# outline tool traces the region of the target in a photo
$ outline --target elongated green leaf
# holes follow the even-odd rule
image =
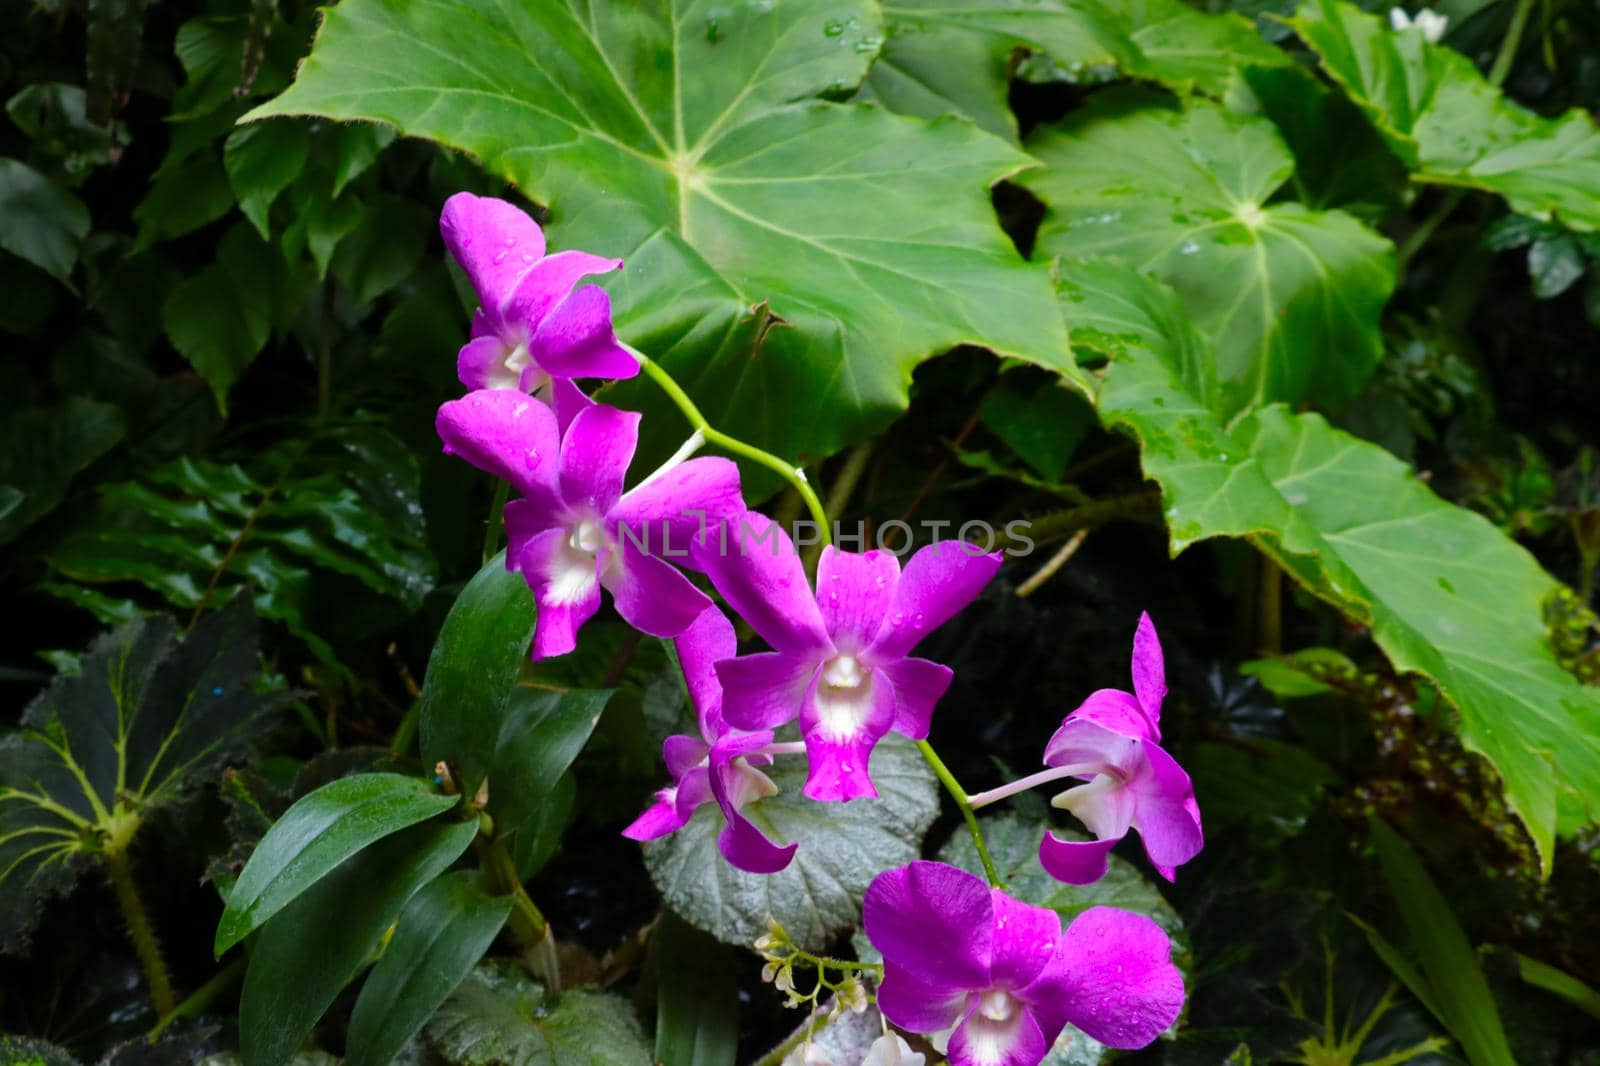
[[[646,864],[667,905],[696,926],[734,945],[747,945],[765,932],[769,918],[777,918],[798,945],[813,951],[823,950],[833,936],[857,923],[866,888],[879,872],[917,858],[920,842],[937,813],[935,780],[912,743],[892,733],[874,749],[870,770],[880,796],[839,805],[814,803],[800,795],[807,771],[802,763],[784,760],[766,772],[780,792],[743,807],[744,813],[775,841],[800,843],[788,868],[771,875],[748,874],[729,865],[716,848],[716,837],[725,823],[715,804],[702,805],[685,828],[644,846]]]
[[[74,396],[58,406],[13,411],[0,420],[0,487],[15,494],[9,507],[0,508],[0,543],[8,541],[63,502],[71,479],[118,443],[124,435],[124,421],[119,411],[113,406]]]
[[[20,730],[0,740],[0,949],[13,950],[25,939],[40,898],[70,886],[83,857],[98,852],[109,838],[123,848],[151,810],[176,802],[187,788],[211,775],[221,763],[238,753],[269,712],[285,701],[286,692],[256,693],[251,685],[258,672],[256,618],[247,599],[202,618],[180,642],[176,625],[166,616],[140,617],[97,639],[79,660],[76,673],[59,675],[24,713]]]
[[[1372,820],[1374,844],[1386,878],[1418,956],[1429,987],[1431,1008],[1460,1044],[1474,1066],[1514,1066],[1515,1060],[1507,1043],[1496,1004],[1474,950],[1450,910],[1449,904],[1405,842],[1381,820]]]
[[[1059,127],[1030,139],[1029,147],[1049,167],[1020,177],[1050,208],[1039,232],[1041,251],[1069,257],[1113,256],[1174,286],[1198,328],[1212,341],[1226,414],[1267,402],[1312,400],[1334,406],[1354,395],[1383,354],[1377,318],[1394,284],[1393,246],[1347,214],[1267,201],[1290,177],[1294,162],[1270,121],[1233,114],[1200,99],[1178,108],[1147,92],[1103,92]]]
[[[90,229],[89,210],[72,194],[56,186],[44,175],[17,160],[0,158],[0,248],[33,263],[63,282],[67,282],[78,255],[78,244]]]
[[[1589,115],[1577,108],[1557,119],[1546,119],[1513,103],[1484,79],[1470,59],[1446,46],[1428,43],[1420,31],[1392,32],[1382,20],[1340,0],[1304,0],[1290,24],[1321,59],[1325,70],[1367,114],[1385,140],[1420,182],[1482,189],[1504,196],[1516,212],[1541,218],[1559,217],[1570,226],[1585,230],[1600,228],[1600,130]]]
[[[475,872],[461,871],[438,878],[418,891],[402,912],[391,940],[365,982],[352,1013],[346,1044],[345,1066],[386,1066],[472,970],[504,924],[511,907],[511,897],[489,897],[478,886]]]
[[[521,574],[507,571],[503,551],[485,564],[459,594],[435,642],[425,676],[420,709],[420,742],[425,767],[447,762],[463,791],[472,795],[488,771],[500,740],[502,724],[519,670],[528,653],[536,617],[535,603]]]
[[[654,1059],[664,1066],[732,1066],[736,1062],[739,1031],[739,993],[737,976],[742,960],[731,949],[667,911],[658,926],[660,971]]]
[[[1570,831],[1595,817],[1592,797],[1600,796],[1600,699],[1560,667],[1548,644],[1540,606],[1556,585],[1529,554],[1481,517],[1439,499],[1399,460],[1382,449],[1335,430],[1322,419],[1273,406],[1230,426],[1192,384],[1196,338],[1183,327],[1180,304],[1171,292],[1125,268],[1104,264],[1068,264],[1063,267],[1063,298],[1079,343],[1111,357],[1097,401],[1104,422],[1125,427],[1139,438],[1145,472],[1162,485],[1173,552],[1210,536],[1244,536],[1275,557],[1297,581],[1366,625],[1397,669],[1430,676],[1458,711],[1457,727],[1465,745],[1489,759],[1502,777],[1508,801],[1524,822],[1548,865],[1558,826]]]
[[[290,91],[248,116],[303,114],[382,121],[465,150],[550,208],[553,245],[624,256],[628,266],[608,283],[623,332],[671,368],[721,428],[789,455],[821,455],[883,423],[906,404],[910,368],[956,343],[968,342],[1073,374],[1063,326],[1048,298],[1047,269],[1022,262],[993,219],[987,188],[1030,162],[1012,147],[959,121],[917,122],[873,108],[822,102],[859,84],[884,38],[881,16],[869,0],[815,0],[778,4],[727,4],[698,0],[561,0],[533,5],[346,0],[327,12],[314,49]],[[811,397],[803,418],[775,401],[795,394]]]
[[[355,853],[379,839],[440,814],[459,802],[456,797],[436,793],[426,781],[396,774],[372,773],[338,779],[312,792],[293,804],[265,835],[236,881],[217,929],[214,950],[218,956],[266,922]]]
[[[489,809],[499,832],[509,837],[519,872],[527,878],[553,853],[570,813],[573,785],[567,770],[586,744],[611,696],[610,690],[573,690],[554,692],[517,688],[507,701],[489,774]]]
[[[1600,991],[1562,970],[1518,952],[1516,958],[1520,975],[1523,981],[1550,992],[1595,1018],[1600,1020]]]
[[[415,893],[443,872],[469,846],[478,829],[476,820],[460,821],[437,820],[403,830],[346,859],[265,925],[252,950],[241,994],[239,1016],[241,1048],[245,1066],[284,1066],[340,991],[372,957],[389,928]]]
[[[474,970],[430,1022],[426,1031],[429,1043],[449,1062],[461,1066],[649,1066],[651,1058],[638,1023],[626,1001],[613,994],[584,989],[564,990],[558,998],[548,998],[542,986],[528,978],[515,964],[491,960]]]

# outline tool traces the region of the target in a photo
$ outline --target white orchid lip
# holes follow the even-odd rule
[[[601,523],[587,519],[579,522],[573,527],[568,539],[568,546],[594,557],[607,543]]]
[[[823,669],[823,682],[832,688],[853,689],[860,688],[866,678],[865,672],[854,656],[846,654],[837,656],[826,663]]]
[[[864,667],[853,655],[843,654],[834,657],[823,664],[815,696],[815,707],[819,732],[827,737],[838,740],[849,740],[857,737],[872,712],[874,696],[871,669]]]
[[[989,1020],[999,1022],[1009,1020],[1017,1009],[1018,1003],[1007,991],[994,989],[981,993],[977,1010],[980,1015]]]

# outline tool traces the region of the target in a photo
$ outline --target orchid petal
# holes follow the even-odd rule
[[[1037,978],[1054,956],[1061,931],[1060,916],[1053,910],[1019,901],[998,889],[990,889],[995,919],[990,977],[990,986],[1002,988],[1022,987]]]
[[[1147,612],[1141,614],[1134,639],[1131,666],[1133,685],[1139,703],[1155,731],[1155,736],[1159,740],[1159,722],[1162,705],[1167,691],[1165,677],[1163,652],[1152,620]]]
[[[622,267],[622,260],[594,255],[583,251],[567,250],[543,257],[526,270],[513,290],[507,290],[499,305],[502,317],[508,322],[520,325],[530,336],[553,310],[573,293],[574,285],[584,277],[613,271]],[[539,362],[547,372],[560,377],[588,377],[633,376],[629,373],[618,375],[581,372],[569,373],[543,358],[541,349]],[[629,357],[633,373],[637,373],[637,362]],[[609,330],[609,313],[605,324]]]
[[[680,780],[687,775],[690,770],[704,762],[709,755],[710,747],[705,739],[679,734],[667,737],[663,744],[663,760],[669,772],[675,780]]]
[[[519,370],[507,366],[507,360],[513,350],[497,336],[475,337],[461,348],[457,360],[457,375],[462,384],[470,390],[485,389],[520,389],[521,374]]]
[[[876,550],[860,553],[843,552],[830,545],[822,549],[816,572],[816,598],[825,626],[836,649],[847,654],[858,654],[871,643],[885,617],[900,575],[898,559],[891,552]]]
[[[718,679],[715,664],[734,655],[736,651],[736,638],[732,624],[720,610],[713,606],[702,611],[696,620],[673,641],[691,703],[695,709],[701,732],[707,741],[715,741],[725,730],[722,708],[724,699],[722,686]]]
[[[597,519],[607,514],[620,499],[625,475],[636,447],[641,414],[598,403],[579,413],[573,420],[560,445],[560,483],[564,502],[575,511]]]
[[[677,560],[682,565],[699,569],[692,548],[705,533],[745,513],[737,465],[721,457],[703,457],[686,461],[645,481],[624,494],[607,518],[619,531],[614,536],[630,535],[650,552]]]
[[[575,417],[584,410],[597,404],[570,380],[563,378],[555,378],[550,381],[551,402],[557,417],[557,423],[562,435],[566,433]]]
[[[643,553],[624,543],[616,547],[616,563],[602,574],[601,581],[612,594],[618,613],[633,627],[653,636],[668,638],[679,636],[688,629],[703,611],[711,606],[711,601],[682,574],[665,561]]]
[[[727,823],[717,838],[719,850],[731,865],[748,872],[762,874],[774,873],[787,867],[797,849],[797,844],[778,845],[772,842],[739,811],[743,804],[736,778],[757,775],[773,791],[770,781],[753,769],[734,762],[740,749],[749,745],[732,746],[720,744],[712,749],[713,771],[710,776],[711,789]],[[770,734],[757,734],[752,738],[756,745],[763,746],[771,740]]]
[[[1203,848],[1203,835],[1189,777],[1169,754],[1155,744],[1145,744],[1143,752],[1147,771],[1130,781],[1128,788],[1135,800],[1134,822],[1150,859],[1170,882],[1173,878],[1173,870],[1196,856]]]
[[[945,541],[926,546],[915,553],[904,568],[883,622],[867,653],[872,661],[885,662],[906,656],[921,639],[971,603],[999,570],[1002,560],[1001,553],[980,554],[961,542]]]
[[[676,805],[676,788],[666,788],[655,793],[655,803],[644,811],[622,831],[622,836],[637,841],[653,840],[680,829],[689,820],[678,813]]]
[[[829,683],[826,665],[813,681],[803,701],[798,721],[808,757],[808,777],[802,793],[810,799],[826,802],[875,797],[877,793],[870,776],[870,756],[877,743],[893,726],[895,715],[894,687],[870,672],[855,688],[842,688]]]
[[[897,1026],[911,1032],[930,1033],[949,1028],[959,1023],[970,993],[966,990],[938,979],[924,980],[920,970],[913,970],[886,957],[883,974],[877,993],[877,1005],[884,1017]]]
[[[994,911],[989,887],[976,875],[941,862],[918,861],[882,872],[870,885],[863,902],[863,927],[871,943],[884,955],[886,970],[879,1005],[892,1022],[915,1032],[932,1032],[955,1023],[960,1012],[942,1012],[942,1021],[919,1016],[909,1008],[902,1014],[893,1011],[884,998],[899,971],[933,998],[943,999],[953,993],[988,988],[994,936]]]
[[[1137,761],[1141,741],[1087,719],[1068,717],[1047,744],[1044,754],[1044,764],[1052,766],[1086,765],[1098,768],[1094,772],[1114,771],[1130,777]]]
[[[461,192],[448,198],[441,213],[440,228],[447,248],[466,273],[485,307],[498,308],[515,289],[521,278],[543,257],[546,245],[541,229],[528,214],[507,201]]]
[[[875,669],[892,684],[895,696],[895,718],[892,730],[915,740],[925,739],[928,734],[934,707],[950,686],[954,673],[948,666],[917,658],[906,658]]]
[[[554,489],[560,444],[555,417],[548,407],[517,391],[492,389],[475,391],[440,406],[436,419],[436,428],[447,454],[458,455],[476,467],[510,483],[522,496],[549,506],[555,499]]]
[[[808,691],[819,665],[812,659],[773,652],[726,659],[716,663],[715,672],[723,693],[723,717],[728,724],[741,729],[772,729],[798,717]]]
[[[564,654],[576,647],[576,634],[583,624],[599,610],[600,588],[594,558],[569,546],[566,531],[552,528],[531,538],[520,553],[517,565],[534,594],[538,610],[533,646],[533,659],[540,660]]]
[[[609,295],[598,286],[585,285],[560,302],[538,325],[527,343],[536,360],[552,376],[569,378],[580,377],[626,378],[637,375],[640,363],[620,343],[613,330]]]
[[[1039,859],[1042,866],[1055,880],[1074,885],[1088,885],[1099,881],[1107,871],[1109,854],[1121,837],[1088,841],[1066,840],[1048,831],[1041,840]]]
[[[984,1016],[981,1002],[968,1013],[952,1035],[948,1047],[949,1066],[1038,1066],[1051,1046],[1033,1013],[1018,1003],[1007,1018],[996,1020]]]
[[[1135,1049],[1148,1045],[1178,1018],[1184,999],[1183,977],[1171,961],[1171,943],[1166,933],[1150,918],[1099,905],[1080,914],[1064,932],[1055,958],[1042,976],[1019,994],[1039,1008],[1059,1010],[1066,1020],[1102,1044],[1119,1049]]]
[[[1068,721],[1092,722],[1122,736],[1159,741],[1159,730],[1143,709],[1136,697],[1126,691],[1114,689],[1101,689],[1095,691],[1067,716]]]
[[[833,649],[795,546],[781,526],[757,512],[751,511],[710,531],[697,545],[695,558],[727,601],[775,651],[804,655]]]

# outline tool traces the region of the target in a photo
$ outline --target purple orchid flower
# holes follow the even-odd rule
[[[1168,936],[1150,919],[1108,907],[1095,906],[1078,915],[1064,931],[1056,911],[1020,902],[970,873],[942,863],[919,861],[879,874],[867,891],[863,911],[865,932],[885,961],[877,999],[882,1015],[902,1029],[927,1035],[951,1029],[948,1051],[950,1066],[1037,1066],[1068,1022],[1113,1049],[1145,1047],[1176,1020],[1185,998],[1182,976],[1171,962]]]
[[[658,472],[624,494],[622,481],[635,451],[640,414],[596,404],[577,413],[563,438],[551,410],[518,391],[478,390],[440,407],[436,424],[447,453],[458,454],[477,467],[507,481],[523,497],[506,504],[507,569],[522,571],[540,606],[532,651],[535,660],[563,654],[575,647],[577,631],[599,608],[601,586],[610,591],[621,616],[632,626],[656,637],[676,637],[688,628],[711,601],[665,559],[686,560],[703,523],[721,521],[744,510],[736,465],[725,458],[695,458]]]
[[[1073,813],[1098,839],[1091,841],[1064,840],[1048,832],[1041,843],[1040,862],[1053,877],[1070,884],[1089,884],[1105,875],[1109,850],[1132,828],[1138,830],[1150,861],[1171,882],[1176,867],[1192,859],[1203,847],[1202,821],[1189,777],[1160,744],[1159,716],[1166,689],[1162,649],[1150,617],[1143,613],[1134,638],[1131,669],[1134,693],[1106,688],[1093,693],[1065,719],[1046,747],[1043,762],[1057,769],[1057,775],[1087,779],[1057,796],[1052,803]]]
[[[871,749],[891,729],[917,740],[927,737],[933,707],[951,684],[950,668],[907,654],[925,636],[970,603],[999,569],[1001,554],[978,554],[956,541],[930,545],[915,553],[903,572],[895,555],[880,550],[857,554],[824,548],[817,566],[817,592],[811,590],[796,548],[781,527],[752,511],[735,523],[726,523],[697,545],[697,558],[719,592],[774,650],[716,663],[728,722],[741,729],[771,730],[797,717],[810,764],[804,796],[826,802],[878,795],[868,772]]]
[[[458,377],[468,389],[514,389],[533,394],[556,408],[563,428],[590,402],[570,379],[583,377],[626,378],[638,374],[638,363],[619,342],[613,331],[608,293],[594,285],[573,286],[582,278],[619,269],[623,260],[572,250],[545,255],[545,240],[539,225],[522,210],[503,200],[462,192],[449,197],[439,223],[448,249],[467,274],[482,304],[473,319],[471,339],[458,356]]]
[[[713,667],[716,661],[734,656],[736,643],[733,627],[719,609],[710,607],[674,642],[700,729],[700,737],[676,735],[666,739],[662,752],[675,784],[655,793],[656,802],[623,831],[623,836],[640,841],[655,839],[683,827],[702,803],[716,802],[726,822],[718,837],[718,849],[733,866],[752,873],[771,874],[788,866],[798,845],[776,846],[739,811],[746,803],[778,793],[776,786],[758,767],[772,764],[773,756],[764,750],[774,741],[770,730],[748,733],[729,728],[722,716],[722,690]]]

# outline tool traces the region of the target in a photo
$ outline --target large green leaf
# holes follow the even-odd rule
[[[865,92],[897,112],[929,118],[949,113],[963,114],[995,134],[1015,140],[1018,126],[1007,99],[1016,54],[1023,50],[1042,53],[1065,75],[1087,78],[1138,67],[1139,55],[1125,22],[1098,0],[985,0],[957,4],[946,0],[893,0],[882,5],[889,32],[880,57],[870,70]]]
[[[1031,139],[1028,147],[1049,166],[1019,178],[1050,207],[1037,238],[1042,253],[1069,257],[1113,256],[1174,286],[1200,330],[1213,341],[1224,408],[1229,413],[1274,400],[1335,405],[1354,396],[1383,353],[1377,320],[1395,282],[1392,245],[1341,211],[1312,211],[1296,203],[1267,203],[1291,175],[1295,162],[1269,120],[1234,114],[1198,98],[1181,107],[1145,91],[1103,92],[1062,124]]]
[[[58,406],[11,411],[0,422],[0,489],[16,495],[11,506],[0,508],[0,543],[8,541],[63,502],[71,479],[118,443],[124,435],[124,421],[119,411],[111,405],[74,396]]]
[[[346,1044],[346,1066],[386,1066],[472,970],[504,924],[512,905],[511,896],[489,897],[478,886],[476,873],[462,870],[439,878],[418,891],[402,913],[392,938],[366,980],[352,1013]]]
[[[391,773],[367,773],[338,779],[313,791],[293,804],[262,838],[232,888],[216,932],[214,950],[218,956],[254,931],[349,857],[379,839],[440,814],[459,802],[457,797],[439,794],[424,780]]]
[[[258,673],[256,619],[248,601],[242,599],[203,619],[180,641],[175,624],[165,616],[140,617],[97,639],[81,657],[77,673],[59,675],[24,713],[20,730],[0,740],[0,948],[15,949],[26,936],[40,897],[69,886],[83,858],[110,848],[125,849],[149,811],[171,803],[241,749],[268,711],[282,704],[286,692],[257,693],[251,685]]]
[[[987,188],[1029,163],[1016,149],[957,120],[921,123],[874,108],[823,102],[861,82],[883,39],[881,15],[869,0],[803,0],[780,4],[727,4],[696,0],[561,0],[533,5],[347,0],[327,12],[313,51],[290,90],[248,116],[307,114],[381,121],[464,150],[550,208],[553,244],[627,257],[628,267],[609,284],[623,332],[674,371],[720,427],[789,455],[821,455],[883,423],[906,404],[909,372],[916,363],[957,343],[974,343],[1074,374],[1060,316],[1049,303],[1047,268],[1023,263],[994,220]],[[782,400],[797,394],[809,398],[800,414]]]
[[[1408,165],[1416,182],[1483,189],[1504,196],[1517,212],[1541,218],[1558,217],[1576,229],[1600,229],[1600,129],[1586,112],[1577,108],[1556,119],[1546,119],[1514,103],[1486,81],[1470,59],[1446,46],[1428,43],[1420,31],[1393,32],[1378,18],[1339,0],[1305,0],[1290,23],[1303,41],[1319,55],[1326,71],[1367,114],[1394,152]]]
[[[1306,587],[1365,624],[1398,670],[1428,675],[1458,710],[1457,727],[1466,746],[1488,758],[1502,777],[1508,801],[1527,827],[1548,867],[1558,826],[1565,832],[1593,819],[1600,790],[1600,699],[1559,666],[1548,643],[1540,606],[1557,585],[1529,554],[1482,517],[1437,498],[1405,464],[1381,448],[1334,429],[1318,416],[1269,407],[1229,427],[1193,384],[1196,336],[1186,331],[1177,297],[1149,279],[1112,264],[1065,264],[1062,296],[1076,325],[1076,341],[1111,357],[1097,400],[1103,421],[1129,429],[1139,439],[1145,472],[1162,485],[1173,552],[1214,535],[1249,538]]]
[[[735,950],[696,929],[669,910],[663,914],[657,931],[660,966],[654,1058],[664,1066],[734,1066],[739,1039],[739,971],[743,961]]]
[[[1058,911],[1064,924],[1093,906],[1109,906],[1150,917],[1174,940],[1174,954],[1182,968],[1187,968],[1187,943],[1182,920],[1156,887],[1130,863],[1112,855],[1106,875],[1092,885],[1067,885],[1052,878],[1038,861],[1039,846],[1047,826],[1016,813],[1004,813],[980,819],[980,826],[993,862],[1008,893],[1021,900]],[[939,860],[982,875],[984,871],[969,833],[959,827],[938,854]],[[1073,835],[1059,830],[1060,835]]]
[[[282,444],[229,464],[185,458],[150,472],[144,479],[104,486],[99,499],[46,554],[51,567],[66,578],[91,584],[136,581],[185,609],[221,602],[242,586],[252,590],[260,613],[289,627],[326,661],[337,661],[327,639],[340,628],[339,597],[316,598],[313,591],[336,578],[359,583],[385,602],[414,610],[433,583],[434,562],[426,547],[420,504],[420,475],[410,448],[376,424],[353,420],[302,427]]]
[[[930,118],[951,112],[967,116],[989,131],[1015,140],[1018,129],[1007,98],[1019,55],[1031,53],[1021,71],[1031,80],[1097,81],[1118,74],[1221,97],[1234,82],[1241,67],[1288,65],[1288,55],[1266,43],[1247,20],[1233,13],[1207,15],[1178,0],[986,0],[956,4],[946,0],[896,0],[883,6],[889,32],[880,57],[871,69],[864,93],[901,113]]]
[[[571,989],[554,998],[513,964],[491,960],[478,966],[440,1009],[425,1029],[428,1042],[446,1061],[459,1066],[648,1066],[652,1060],[641,1029],[626,1000],[612,994],[588,989]]]
[[[1462,1046],[1473,1066],[1511,1066],[1516,1061],[1509,1048],[1496,1004],[1478,958],[1445,899],[1409,846],[1384,821],[1373,819],[1373,840],[1384,874],[1418,957],[1429,989],[1425,1002]]]
[[[241,1049],[245,1066],[284,1066],[344,986],[366,965],[411,897],[453,863],[470,844],[478,829],[477,820],[457,821],[437,819],[398,832],[345,860],[266,924],[253,946],[241,993],[239,1015]]]
[[[574,787],[567,771],[588,740],[611,696],[610,690],[569,690],[557,692],[517,687],[506,704],[489,771],[489,812],[495,820],[497,836],[507,837],[520,874],[529,878],[554,852],[569,815]]]
[[[696,926],[731,944],[747,945],[765,932],[769,919],[777,918],[800,947],[822,951],[834,936],[858,922],[861,901],[871,880],[884,870],[918,858],[921,840],[938,812],[935,780],[912,743],[893,733],[875,748],[869,769],[880,796],[841,804],[819,804],[800,795],[807,772],[802,762],[781,761],[767,772],[780,793],[744,806],[745,814],[775,841],[800,843],[789,866],[776,874],[760,875],[737,870],[723,859],[715,844],[724,822],[716,804],[702,805],[685,828],[644,846],[646,864],[667,905]]]

